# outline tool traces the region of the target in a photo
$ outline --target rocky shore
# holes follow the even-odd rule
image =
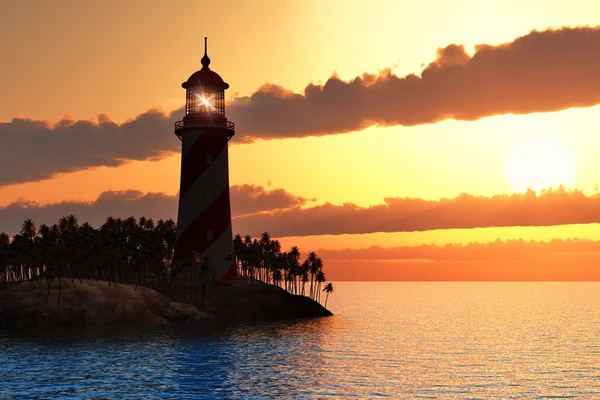
[[[51,282],[49,295],[46,281],[31,283],[14,284],[0,290],[0,328],[77,327],[129,325],[130,326],[161,326],[177,324],[212,326],[220,324],[229,324],[328,316],[333,314],[308,297],[293,295],[278,287],[259,283],[225,287],[216,287],[209,290],[205,298],[203,311],[193,305],[175,302],[151,289],[120,284],[108,286],[108,282],[88,280],[72,282],[64,278],[61,283],[61,296],[59,305],[58,298],[58,281]]]

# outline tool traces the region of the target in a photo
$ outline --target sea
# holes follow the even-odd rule
[[[222,327],[208,331],[169,329],[142,332],[129,330],[0,333],[0,399],[247,399],[392,398],[526,399],[563,398],[600,398],[600,283],[546,282],[334,282],[335,291],[329,297],[327,306],[335,315],[331,317]]]

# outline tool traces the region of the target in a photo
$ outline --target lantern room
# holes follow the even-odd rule
[[[225,115],[225,100],[224,91],[230,87],[217,73],[211,70],[209,66],[211,61],[207,54],[207,39],[205,36],[205,50],[204,55],[201,60],[202,68],[190,76],[186,82],[182,83],[182,87],[186,89],[186,100],[185,115],[182,121],[175,122],[175,133],[182,141],[182,132],[187,130],[200,129],[217,129],[227,131],[227,141],[234,135],[234,124],[228,121]]]
[[[189,116],[197,117],[201,116],[214,117],[225,117],[225,101],[224,92],[229,86],[220,76],[209,68],[210,62],[211,61],[207,54],[207,38],[205,38],[205,52],[203,58],[201,59],[202,69],[192,74],[188,80],[181,85],[186,89],[186,107],[185,111],[186,117]]]

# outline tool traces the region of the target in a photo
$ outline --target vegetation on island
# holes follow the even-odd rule
[[[288,252],[282,252],[280,242],[272,239],[266,231],[259,239],[253,239],[248,235],[243,238],[239,234],[234,237],[234,249],[238,263],[238,274],[267,283],[277,285],[294,294],[304,295],[320,302],[320,289],[322,284],[326,282],[322,259],[314,252],[310,252],[305,259],[301,262],[301,253],[297,246],[293,246]]]
[[[67,279],[73,284],[84,279],[108,281],[108,285],[121,283],[158,289],[168,284],[172,266],[178,269],[190,265],[202,279],[207,268],[206,262],[194,253],[186,260],[173,260],[177,224],[172,220],[159,220],[156,224],[151,218],[139,217],[130,217],[126,219],[108,217],[102,226],[95,228],[86,222],[80,225],[74,214],[60,219],[57,224],[50,226],[43,224],[37,228],[31,218],[24,221],[20,233],[12,237],[0,232],[0,287],[12,282],[40,285],[45,278],[49,288],[51,281],[58,280],[60,289],[61,279]],[[313,251],[301,262],[300,250],[295,245],[287,252],[281,252],[280,241],[271,239],[266,232],[258,239],[236,235],[233,241],[239,276],[246,276],[249,281],[258,281],[279,286],[291,293],[308,296],[320,302],[321,285],[326,282],[322,261]]]

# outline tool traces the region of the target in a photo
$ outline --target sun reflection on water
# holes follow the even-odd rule
[[[316,398],[335,396],[413,398],[417,397],[532,398],[537,396],[598,397],[600,320],[595,308],[600,302],[600,283],[336,283],[336,293],[328,300],[335,317],[291,322],[246,325],[202,332],[167,330],[151,333],[116,331],[109,334],[88,332],[44,338],[43,332],[26,336],[0,335],[1,396],[61,398]]]

